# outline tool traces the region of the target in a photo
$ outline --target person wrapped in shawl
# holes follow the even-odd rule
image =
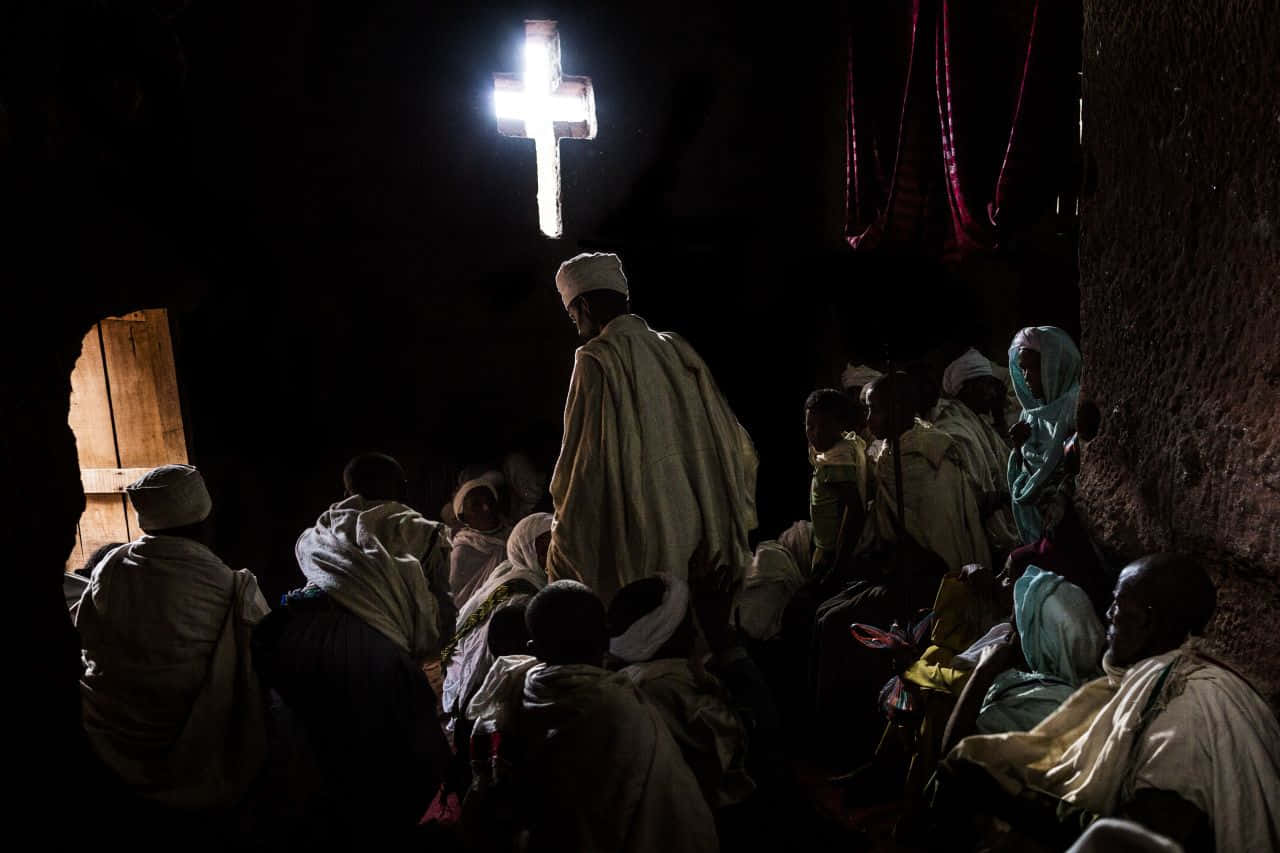
[[[473,849],[515,849],[516,842],[527,851],[615,851],[619,853],[712,853],[720,848],[712,814],[663,717],[626,675],[602,668],[609,640],[604,604],[582,583],[563,580],[548,584],[528,604],[526,619],[533,656],[500,656],[466,711],[476,724],[471,753],[475,779],[463,806],[463,828]]]
[[[300,727],[319,765],[324,799],[337,805],[324,813],[335,846],[386,849],[414,830],[440,785],[449,757],[448,745],[436,720],[436,696],[421,665],[439,644],[436,604],[424,565],[444,535],[443,526],[426,519],[403,503],[407,488],[402,468],[389,456],[370,454],[355,458],[343,474],[348,497],[328,508],[298,539],[294,552],[308,585],[290,593],[254,633],[254,651],[264,683],[277,692]]]
[[[1014,518],[1022,543],[1032,544],[1047,536],[1062,513],[1063,502],[1069,499],[1072,478],[1062,464],[1065,444],[1076,430],[1076,410],[1080,387],[1081,357],[1079,350],[1066,332],[1053,326],[1024,327],[1014,338],[1009,351],[1010,369],[1014,390],[1023,409],[1018,422],[1009,432],[1016,448],[1009,458],[1007,476]]]
[[[453,499],[452,508],[461,525],[453,534],[449,580],[454,602],[459,608],[469,600],[506,556],[507,539],[512,526],[501,515],[499,491],[505,481],[499,472],[491,471],[461,484]]]
[[[1080,686],[1060,707],[1029,731],[973,736],[960,740],[940,769],[933,804],[940,819],[958,828],[972,826],[976,815],[999,817],[1003,825],[1061,850],[1096,816],[1129,818],[1189,849],[1280,850],[1280,726],[1266,701],[1243,678],[1202,651],[1193,638],[1203,632],[1213,613],[1217,593],[1203,566],[1185,556],[1158,553],[1136,561],[1123,569],[1116,587],[1102,666],[1105,674]]]
[[[547,513],[535,513],[524,518],[514,526],[507,543],[507,559],[494,570],[460,610],[457,631],[442,653],[441,661],[446,673],[443,684],[443,709],[457,721],[494,662],[487,645],[490,624],[494,615],[504,608],[527,600],[546,585],[545,559],[550,539],[553,516]]]
[[[1089,597],[1083,590],[1056,573],[1031,565],[1013,586],[1014,618],[1017,634],[1007,633],[989,644],[981,641],[963,655],[971,670],[949,723],[944,751],[968,734],[1028,731],[1059,707],[1081,684],[1102,674],[1100,661],[1105,648],[1105,634]]]

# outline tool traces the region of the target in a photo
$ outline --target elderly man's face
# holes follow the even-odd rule
[[[1141,590],[1142,567],[1132,564],[1123,570],[1118,579],[1114,595],[1114,600],[1107,614],[1109,624],[1107,636],[1112,663],[1117,666],[1128,666],[1142,659],[1152,633],[1154,613]]]

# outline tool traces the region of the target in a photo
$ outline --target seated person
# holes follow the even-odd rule
[[[955,442],[970,480],[993,554],[991,565],[999,565],[1010,550],[1021,542],[1013,520],[1007,480],[1007,470],[1011,449],[1002,432],[981,413],[991,411],[995,400],[1003,401],[1003,387],[998,396],[992,392],[994,381],[989,360],[971,348],[947,367],[942,380],[943,397],[936,400],[929,419],[935,427],[951,437]]]
[[[144,534],[138,540],[116,548],[95,568],[74,616],[83,648],[82,704],[85,730],[96,755],[136,795],[150,802],[185,811],[224,811],[240,802],[266,759],[265,705],[251,661],[250,631],[269,611],[252,573],[231,570],[210,550],[212,502],[200,472],[188,465],[164,465],[149,472],[126,489]]]
[[[302,729],[324,777],[325,796],[342,806],[332,810],[334,836],[344,844],[375,837],[383,844],[412,831],[436,794],[448,760],[448,746],[436,719],[436,698],[421,664],[438,646],[436,608],[421,562],[441,530],[403,503],[407,488],[402,467],[388,455],[370,454],[355,458],[345,471],[346,498],[330,507],[299,539],[294,552],[308,585],[285,596],[281,606],[255,631],[254,644],[264,682],[277,692]]]
[[[699,783],[709,805],[714,809],[743,801],[755,788],[745,771],[746,729],[732,709],[719,681],[691,663],[695,634],[688,584],[669,575],[658,575],[632,582],[619,591],[609,606],[610,654],[624,665],[621,669],[659,710]]]
[[[1064,844],[1094,815],[1128,818],[1193,850],[1280,850],[1280,727],[1266,702],[1241,677],[1203,653],[1188,637],[1202,632],[1212,615],[1216,597],[1213,584],[1199,563],[1177,554],[1156,554],[1129,564],[1120,575],[1111,609],[1104,677],[1088,682],[1031,732],[974,736],[961,741],[945,762],[936,804],[945,810],[997,815],[1022,832]]]
[[[454,497],[452,507],[461,525],[453,534],[449,581],[455,604],[461,609],[505,557],[510,526],[504,521],[499,508],[499,492],[503,476],[494,470],[461,484]]]
[[[894,373],[872,382],[868,393],[870,427],[873,435],[887,444],[872,469],[874,499],[855,559],[855,572],[863,579],[824,601],[816,612],[812,678],[821,731],[832,734],[826,751],[863,753],[845,758],[865,758],[881,725],[874,701],[876,693],[894,673],[888,656],[862,648],[849,632],[851,623],[863,623],[887,629],[895,620],[905,624],[934,601],[942,575],[986,559],[987,545],[977,508],[953,440],[913,416],[917,398],[913,381],[904,373]],[[901,459],[903,522],[899,520],[895,452]]]
[[[509,606],[528,600],[548,583],[544,566],[550,538],[552,515],[545,513],[535,513],[521,520],[513,529],[507,544],[507,560],[496,568],[485,582],[461,608],[457,631],[442,653],[441,660],[445,673],[443,685],[443,708],[455,724],[484,679],[495,658],[488,651],[488,639],[492,619]]]
[[[813,527],[813,574],[822,578],[848,564],[849,555],[861,534],[867,501],[867,465],[865,441],[855,431],[862,426],[854,421],[854,402],[844,393],[834,389],[821,389],[810,394],[805,404],[805,429],[813,472],[810,495],[810,514]]]
[[[628,676],[602,669],[608,641],[605,607],[590,589],[576,581],[556,581],[536,594],[525,611],[533,657],[499,657],[467,711],[476,724],[472,753],[476,779],[464,805],[463,823],[474,847],[509,850],[515,836],[522,835],[522,849],[533,851],[651,851],[657,853],[719,849],[712,815],[660,712],[642,697]]]
[[[1014,614],[1017,633],[991,647],[990,651],[980,656],[968,679],[949,724],[944,753],[960,739],[976,732],[984,734],[1030,730],[1055,710],[1085,682],[1102,675],[1100,662],[1106,645],[1103,628],[1085,591],[1055,574],[1031,565],[1014,585]]]

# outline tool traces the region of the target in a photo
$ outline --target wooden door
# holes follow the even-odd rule
[[[131,541],[140,535],[136,517],[123,488],[156,465],[187,462],[186,438],[182,422],[167,311],[154,309],[102,320],[85,337],[80,357],[73,372],[69,422],[75,436],[87,507],[79,522],[76,546],[68,561],[67,570],[78,569],[97,548],[108,543]]]

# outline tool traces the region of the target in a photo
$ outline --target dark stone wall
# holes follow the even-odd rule
[[[1280,438],[1280,180],[1280,104],[1275,76],[1280,64],[1280,7],[1268,1],[1161,4],[1085,0],[1084,141],[1094,168],[1092,194],[1083,205],[1080,259],[1085,393],[1101,404],[1103,431],[1089,448],[1081,496],[1104,547],[1122,559],[1159,548],[1190,551],[1209,563],[1219,584],[1219,611],[1211,629],[1212,644],[1230,661],[1245,669],[1274,704],[1280,696],[1280,659],[1273,631],[1280,606]]]

